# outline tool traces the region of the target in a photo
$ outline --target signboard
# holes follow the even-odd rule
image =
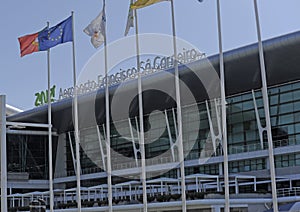
[[[97,80],[90,80],[77,86],[76,87],[78,94],[82,94],[94,91],[105,86],[107,79],[109,85],[109,86],[118,84],[125,81],[133,79],[137,79],[138,75],[138,70],[135,66],[126,70],[120,68],[120,71],[110,75],[109,74],[106,80],[106,77],[102,75],[98,75]],[[148,75],[156,72],[174,67],[174,55],[169,57],[157,56],[153,57],[140,62],[140,71],[142,76]],[[192,50],[187,50],[177,55],[178,64],[186,64],[206,57],[205,53],[201,53],[194,49],[190,49]],[[35,102],[35,106],[39,106],[48,103],[48,91],[46,90],[35,94],[36,98]],[[62,88],[59,89],[59,96],[58,100],[73,97],[74,93],[74,87],[64,89]],[[55,85],[50,90],[51,102],[55,102]]]

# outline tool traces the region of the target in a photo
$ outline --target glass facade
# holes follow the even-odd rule
[[[266,136],[264,133],[261,142],[259,134],[257,120],[252,93],[248,92],[241,95],[232,96],[227,98],[227,118],[228,140],[228,151],[229,155],[239,154],[264,150],[268,147]],[[270,109],[272,128],[273,144],[275,148],[300,144],[300,83],[296,82],[291,84],[274,87],[269,89]],[[221,141],[217,141],[213,144],[206,107],[206,103],[200,103],[196,106],[187,106],[183,108],[183,136],[185,159],[187,161],[203,158],[222,156]],[[178,151],[175,145],[174,152],[169,151],[172,145],[176,140],[176,119],[174,115],[177,111],[169,108],[169,110],[153,113],[144,117],[145,127],[145,131],[146,155],[147,165],[152,165],[171,162],[178,161]],[[129,120],[121,120],[111,124],[111,150],[122,157],[112,158],[113,170],[132,168],[136,167],[135,158],[140,159],[140,154],[134,150],[139,149],[138,138],[139,140],[138,129],[139,124],[137,116]],[[80,130],[81,150],[81,167],[84,172],[96,172],[103,171],[99,136],[102,143],[102,150],[105,154],[105,125],[98,126],[99,134],[96,127]],[[257,158],[249,160],[230,161],[229,166],[230,173],[249,172],[249,171],[267,169],[267,158]],[[189,173],[195,173],[218,174],[220,170],[216,164],[204,164],[191,168],[195,171]],[[262,97],[260,91],[254,92],[257,109],[262,125],[264,125],[264,117]],[[66,136],[66,158],[67,170],[71,172],[74,168],[72,161],[69,136]],[[220,110],[218,101],[216,106],[213,100],[209,105],[214,132],[217,133],[217,121],[215,113],[215,109]],[[73,151],[75,153],[75,145],[73,137],[73,132],[70,132]],[[298,164],[296,162],[295,155],[290,155],[294,164]],[[196,112],[200,119],[195,118]],[[283,160],[276,157],[276,161]]]
[[[269,169],[268,144],[265,132],[260,135],[259,122],[264,126],[265,122],[261,92],[258,90],[227,97],[227,119],[229,166],[230,197],[235,199],[234,195],[245,194],[245,198],[254,198],[253,194],[260,195],[264,198],[269,198],[271,194],[271,185]],[[201,102],[195,105],[190,105],[182,107],[183,139],[183,150],[185,158],[186,192],[188,200],[201,199],[213,199],[224,198],[224,177],[222,139],[218,136],[221,130],[220,113],[220,101],[216,99],[209,102]],[[145,130],[145,151],[147,171],[147,182],[148,202],[166,202],[172,200],[180,200],[181,194],[179,160],[179,152],[177,138],[178,133],[176,111],[175,107],[160,111],[155,111],[144,116]],[[287,189],[289,193],[297,195],[297,189],[300,184],[300,172],[298,168],[300,163],[300,81],[287,84],[280,85],[269,88],[270,111],[277,182],[278,195],[285,196]],[[140,149],[139,117],[132,117],[126,120],[118,120],[111,123],[111,154],[113,193],[114,204],[125,205],[142,202],[142,189],[140,181],[141,154]],[[82,187],[89,190],[89,194],[83,192],[82,197],[83,201],[89,202],[93,201],[99,205],[107,205],[107,187],[101,187],[107,184],[106,166],[107,162],[106,137],[106,126],[104,124],[80,130],[80,161],[82,178],[81,183]],[[28,179],[48,180],[48,137],[35,135],[19,135],[9,134],[7,138],[8,146],[8,172],[13,173],[28,173]],[[70,191],[76,187],[76,169],[74,132],[70,131],[54,137],[54,146],[53,150],[55,174],[60,181],[58,185],[66,190],[64,202],[57,195],[56,208],[65,207],[75,201],[75,193]],[[165,179],[164,183],[156,181],[160,179]],[[56,155],[59,155],[59,162],[56,161]],[[240,211],[237,206],[234,210]],[[95,192],[93,197],[90,192]]]
[[[14,174],[18,173],[22,173],[26,175],[28,174],[28,179],[49,179],[48,172],[49,168],[48,163],[49,165],[48,150],[48,136],[34,135],[20,135],[8,134],[7,139],[7,169],[8,173]],[[53,137],[53,161],[55,161],[57,141],[57,137]]]

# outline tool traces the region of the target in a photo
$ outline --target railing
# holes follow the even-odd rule
[[[280,197],[298,196],[300,196],[300,187],[292,187],[294,188],[290,188],[278,189],[277,192],[277,196]]]
[[[229,154],[235,154],[249,152],[262,150],[261,145],[260,143],[256,143],[254,144],[242,145],[236,146],[232,146],[230,145],[228,149]],[[273,141],[273,146],[274,148],[278,148],[288,146],[299,145],[300,143],[300,141],[296,142],[298,141],[294,138],[286,138],[288,139],[274,140]],[[266,149],[268,148],[268,142],[264,142],[263,145],[265,150]]]
[[[259,144],[247,144],[249,145],[233,146],[229,146],[228,151],[229,154],[235,154],[247,152],[251,152],[261,150],[261,145]]]
[[[250,152],[262,150],[260,143],[251,144],[236,146],[229,145],[228,150],[229,154],[234,154]],[[198,159],[201,158],[220,156],[222,152],[214,153],[210,150],[206,151],[201,149],[201,152],[191,152],[186,155],[185,161]],[[118,170],[136,168],[136,163],[134,159],[130,161],[117,161],[112,164],[112,170]],[[294,138],[290,138],[286,139],[278,140],[273,141],[274,148],[278,148],[288,146],[299,145],[300,141],[298,141]],[[167,157],[156,157],[146,160],[146,165],[149,166],[163,164],[172,163],[173,161],[171,156]],[[94,166],[93,168],[88,168],[82,169],[82,174],[89,174],[103,172],[103,170]],[[57,174],[56,177],[75,176],[75,172],[72,170],[64,174]],[[264,149],[268,149],[268,142],[263,143]],[[138,165],[140,166],[140,162]]]

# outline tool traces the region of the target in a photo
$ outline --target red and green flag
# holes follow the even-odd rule
[[[18,38],[20,45],[20,51],[21,57],[22,57],[28,54],[39,51],[39,43],[38,39],[39,33],[33,33],[35,34],[26,35]]]
[[[43,51],[47,50],[59,44],[65,43],[66,42],[73,41],[72,22],[72,16],[71,16],[60,23],[50,28],[46,28],[42,30],[39,32],[32,34],[23,36],[18,38],[20,44],[21,58],[25,55],[30,54],[34,52]]]

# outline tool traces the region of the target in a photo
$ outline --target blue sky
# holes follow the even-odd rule
[[[25,1],[15,0],[1,2],[0,13],[1,36],[0,61],[0,68],[2,75],[0,79],[0,93],[7,95],[7,103],[22,109],[29,109],[34,107],[35,93],[47,89],[47,72],[46,53],[41,51],[21,58],[19,54],[19,44],[17,38],[23,35],[36,32],[45,27],[48,20],[52,26],[71,15],[71,11],[75,11],[75,38],[77,71],[78,75],[90,57],[97,51],[90,43],[90,39],[82,30],[97,16],[102,8],[102,0],[74,1],[66,1],[57,0],[47,1],[29,0]],[[212,55],[218,53],[217,36],[216,7],[216,0],[205,0],[202,4],[195,0],[174,0],[175,8],[177,36],[186,40],[208,55]],[[253,4],[253,0],[221,0],[223,44],[225,51],[256,42],[256,35]],[[263,40],[300,30],[300,0],[258,0]],[[159,33],[172,34],[171,27],[170,4],[165,1],[138,11],[140,33]],[[68,88],[73,84],[72,75],[72,53],[71,42],[54,47],[51,51],[51,84],[61,88]],[[129,0],[107,0],[107,37],[109,43],[123,38],[128,10]],[[129,36],[133,34],[134,30],[130,30]]]

